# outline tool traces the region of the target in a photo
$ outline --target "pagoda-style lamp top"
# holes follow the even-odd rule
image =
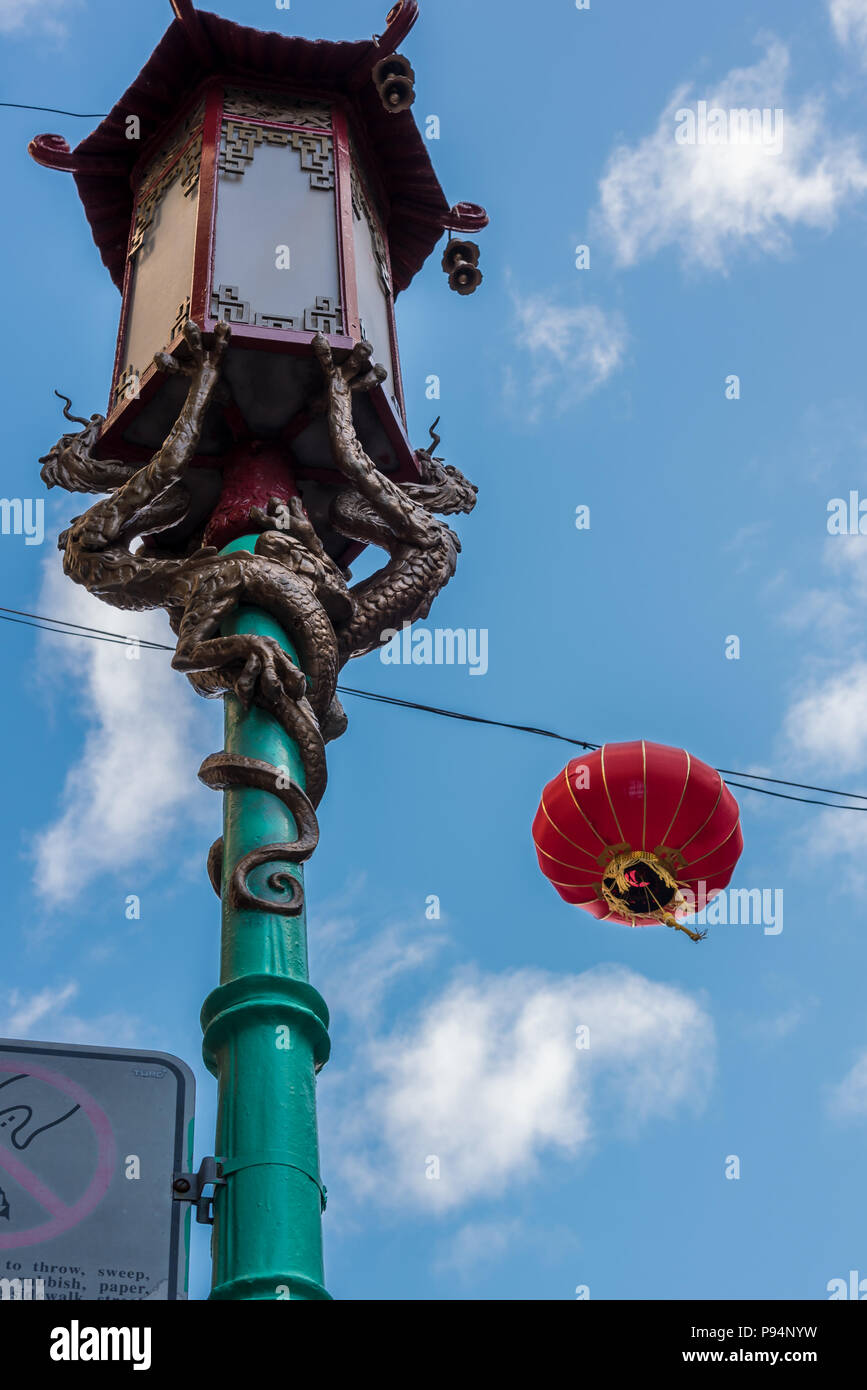
[[[466,296],[479,284],[478,248],[466,237],[487,225],[485,210],[469,202],[449,206],[432,166],[426,144],[409,109],[414,98],[414,70],[396,49],[418,18],[418,0],[401,0],[390,10],[383,35],[356,42],[313,41],[255,30],[195,9],[191,0],[170,0],[176,17],[133,84],[99,126],[72,151],[59,135],[38,136],[29,147],[37,163],[72,173],[102,259],[122,293],[121,318],[108,412],[98,446],[101,455],[144,461],[166,436],[181,404],[184,384],[157,371],[155,352],[184,352],[182,328],[190,317],[208,334],[220,319],[232,323],[232,341],[224,371],[229,397],[211,411],[200,445],[200,515],[209,514],[223,486],[220,459],[245,442],[286,452],[310,517],[324,516],[336,477],[324,420],[309,408],[319,381],[311,340],[323,332],[337,357],[365,337],[387,373],[378,388],[356,399],[356,429],[366,450],[383,470],[403,482],[418,477],[415,454],[408,440],[393,304],[447,231],[453,234],[442,263],[453,289]],[[322,534],[335,557],[349,558],[345,540]]]

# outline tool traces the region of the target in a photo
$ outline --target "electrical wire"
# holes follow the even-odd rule
[[[129,638],[111,631],[89,627],[66,620],[54,619],[28,613],[23,611],[0,607],[0,614],[14,614],[23,619],[39,619],[39,622],[22,623],[22,625],[39,626],[45,623],[62,624],[62,627],[43,627],[41,630],[63,632],[66,628],[77,629],[77,632],[66,632],[65,635],[93,634],[112,639],[119,639],[125,643],[129,643]],[[173,647],[146,639],[138,638],[138,645],[160,650],[173,651]]]
[[[552,739],[590,750],[597,750],[601,745],[579,740],[550,731],[530,726],[525,726],[444,709],[401,699],[397,697],[345,687],[339,687],[340,693],[352,695],[374,702],[417,710],[452,719],[518,731]]]
[[[366,691],[350,687],[338,686],[339,693],[375,703],[422,712],[467,723],[500,728],[546,738],[591,751],[597,751],[602,745],[578,739],[549,730],[446,709],[375,692]],[[0,620],[59,635],[87,638],[129,647],[134,640],[122,634],[0,606]],[[744,777],[802,790],[816,791],[846,799],[867,802],[867,795],[794,782],[764,775],[716,768],[725,777]],[[849,811],[867,811],[867,806],[842,805],[775,791],[743,782],[730,781],[728,785],[779,799]],[[145,639],[135,639],[139,647],[173,653],[175,647]]]
[[[0,101],[0,107],[8,108],[47,112],[76,118],[89,119],[104,119],[108,113],[81,113],[42,106]]]

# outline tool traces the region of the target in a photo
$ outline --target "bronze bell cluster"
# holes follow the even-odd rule
[[[414,86],[415,74],[410,62],[400,54],[393,54],[379,61],[373,69],[372,76],[383,105],[390,112],[400,112],[408,109],[414,104],[416,94]]]
[[[446,247],[441,266],[449,278],[449,285],[452,290],[464,296],[474,293],[483,280],[483,275],[478,266],[480,255],[480,247],[473,242],[453,237]]]

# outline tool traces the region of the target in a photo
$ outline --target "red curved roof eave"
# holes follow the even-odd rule
[[[96,244],[116,286],[122,286],[133,203],[130,175],[143,147],[179,111],[190,93],[215,72],[232,79],[288,81],[340,91],[349,101],[373,151],[386,196],[395,202],[388,228],[396,290],[404,290],[432,252],[445,227],[461,228],[436,177],[426,145],[410,112],[386,112],[368,75],[377,59],[394,48],[386,39],[338,42],[311,40],[251,29],[207,12],[195,11],[214,58],[205,65],[181,20],[174,20],[138,76],[102,123],[70,153],[52,155],[45,137],[32,143],[31,151],[44,165],[71,170]],[[141,119],[141,142],[126,139],[126,117],[134,113]]]

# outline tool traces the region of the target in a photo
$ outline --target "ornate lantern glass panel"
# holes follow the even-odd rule
[[[128,254],[124,302],[112,394],[111,415],[123,410],[126,403],[139,397],[145,372],[150,379],[154,354],[175,343],[190,312],[198,215],[204,105],[202,101],[185,120],[169,130],[157,153],[145,160],[139,176]]]
[[[144,456],[166,437],[182,401],[184,384],[160,374],[152,363],[155,352],[184,350],[181,333],[188,316],[210,331],[221,318],[232,324],[232,343],[223,374],[231,399],[211,411],[200,443],[202,504],[209,505],[218,479],[207,480],[208,456],[222,456],[243,438],[268,441],[290,452],[293,472],[316,514],[315,492],[338,484],[324,419],[308,411],[322,380],[311,346],[314,335],[323,332],[338,355],[366,336],[386,374],[382,384],[354,400],[356,427],[367,451],[385,472],[407,479],[417,476],[414,451],[408,441],[395,333],[393,276],[381,200],[359,157],[346,106],[338,95],[310,97],[282,91],[225,85],[214,81],[187,115],[152,143],[134,172],[135,206],[127,257],[123,308],[109,414],[100,447],[127,457]]]

